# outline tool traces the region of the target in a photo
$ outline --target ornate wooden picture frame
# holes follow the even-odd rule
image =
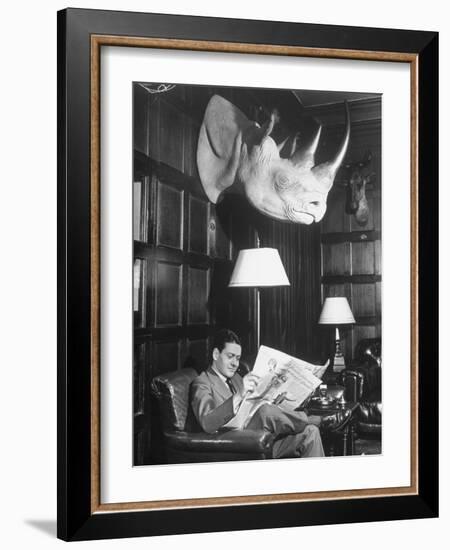
[[[431,517],[438,515],[438,481],[437,260],[437,215],[438,179],[438,34],[430,32],[223,19],[75,9],[58,12],[58,535],[64,541],[264,528]],[[101,219],[105,216],[102,184],[101,115],[102,51],[109,47],[164,52],[202,52],[212,56],[225,54],[267,56],[277,59],[299,58],[383,62],[408,66],[410,77],[410,167],[410,197],[404,197],[410,212],[409,270],[410,300],[410,347],[404,352],[409,358],[409,483],[375,488],[304,491],[268,491],[263,494],[215,494],[199,498],[149,498],[102,501],[102,439],[101,397],[107,389],[101,375],[101,308],[102,280]],[[136,320],[142,313],[142,296],[137,296]],[[139,263],[135,277],[142,277],[144,266]],[[131,362],[123,368],[132,370]]]

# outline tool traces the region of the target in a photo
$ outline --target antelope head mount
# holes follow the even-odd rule
[[[369,207],[366,195],[366,186],[376,174],[371,170],[372,156],[371,152],[367,152],[363,160],[345,165],[345,167],[348,171],[346,206],[346,213],[354,215],[357,223],[362,227],[367,224],[369,217]]]

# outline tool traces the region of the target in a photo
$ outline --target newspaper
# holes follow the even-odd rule
[[[241,429],[245,427],[258,409],[264,404],[275,404],[284,410],[291,411],[299,407],[315,390],[321,383],[321,378],[329,364],[329,360],[323,365],[315,365],[266,346],[260,346],[252,373],[259,375],[259,381],[254,391],[245,395],[235,416],[224,426],[228,428]]]

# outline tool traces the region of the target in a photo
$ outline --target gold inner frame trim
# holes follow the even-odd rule
[[[418,77],[419,66],[417,54],[394,52],[351,50],[258,44],[118,36],[110,35],[91,35],[91,67],[90,108],[91,120],[90,137],[91,165],[90,169],[91,185],[91,424],[91,513],[100,513],[139,510],[156,510],[297,502],[402,496],[418,494],[418,299]],[[411,154],[411,241],[410,245],[411,259],[411,412],[410,485],[405,487],[390,487],[386,488],[275,494],[132,502],[102,504],[100,499],[100,294],[100,52],[102,46],[136,47],[215,52],[363,60],[410,63],[410,85],[411,115],[410,120],[411,142],[410,146]]]

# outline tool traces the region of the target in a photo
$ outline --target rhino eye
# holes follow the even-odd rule
[[[289,178],[286,174],[280,173],[278,173],[275,180],[275,184],[277,188],[281,190],[284,189],[289,186]]]

